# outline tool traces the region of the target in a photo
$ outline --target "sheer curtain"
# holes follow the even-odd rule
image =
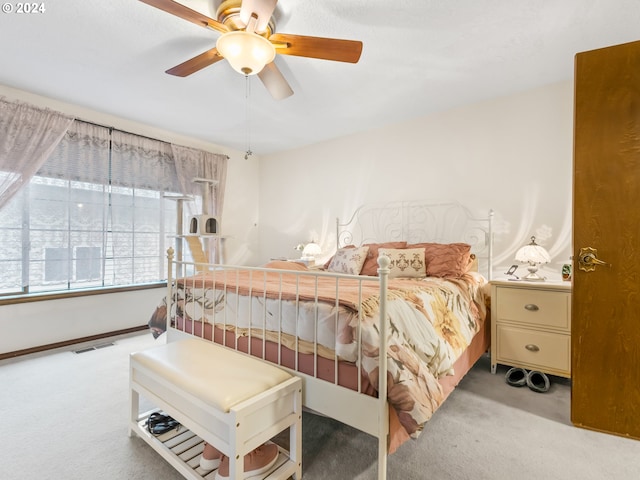
[[[112,185],[142,189],[173,192],[179,191],[173,158],[171,145],[162,141],[129,133],[114,129],[112,133],[112,170],[111,175]]]
[[[104,184],[109,174],[109,162],[110,132],[108,128],[80,121],[74,121],[46,160],[37,171],[37,175],[49,178],[99,184]]]
[[[177,233],[176,204],[169,200],[188,194],[200,201],[203,184],[192,182],[195,177],[217,180],[210,192],[207,213],[220,217],[222,210],[227,162],[226,156],[184,147],[71,118],[57,112],[19,102],[11,102],[0,96],[0,237],[5,248],[0,249],[0,294],[20,294],[153,283],[166,278],[166,246]],[[203,245],[210,261],[218,261],[219,241],[214,239]],[[195,212],[203,212],[202,206],[187,202]]]
[[[76,120],[72,123],[64,136],[31,180],[23,207],[23,243],[28,238],[28,247],[22,255],[23,260],[29,258],[29,266],[22,271],[28,278],[29,291],[33,293],[50,289],[69,289],[107,286],[106,278],[104,232],[106,228],[105,206],[108,198],[110,132],[108,128]]]
[[[0,209],[19,191],[22,186],[28,184],[31,178],[46,160],[65,134],[74,119],[53,110],[37,108],[21,102],[11,102],[0,96]]]
[[[111,236],[109,243],[121,250],[125,247],[129,249],[133,266],[134,283],[140,282],[143,278],[153,275],[155,269],[159,268],[158,275],[166,275],[164,264],[167,236],[161,234],[171,232],[175,222],[170,222],[164,208],[163,194],[180,192],[170,144],[165,142],[113,129],[111,137],[111,173],[110,177],[112,194],[109,206],[109,221]],[[162,254],[162,262],[157,258],[158,252]]]
[[[202,178],[214,180],[209,197],[209,205],[199,205],[200,212],[194,211],[193,205],[187,205],[188,210],[191,215],[206,212],[218,220],[218,232],[221,232],[220,219],[222,215],[226,180],[228,156],[172,144],[171,146],[178,180],[183,194],[203,197],[205,183],[193,182],[193,178]],[[222,243],[212,239],[207,239],[208,245],[203,246],[209,253],[209,261],[219,262],[222,255],[221,249]]]

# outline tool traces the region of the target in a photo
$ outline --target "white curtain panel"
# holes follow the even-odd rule
[[[121,131],[114,129],[111,134],[112,144],[111,175],[112,185],[141,189],[146,189],[170,192],[179,192],[179,185],[177,181],[176,172],[170,144],[162,141]]]
[[[171,146],[178,180],[180,184],[182,194],[194,196],[199,201],[194,205],[187,201],[186,209],[189,215],[195,215],[199,213],[205,213],[215,217],[219,221],[222,215],[226,180],[228,156],[172,144]],[[216,247],[221,244],[210,238],[204,248],[209,253],[210,261],[217,262],[221,256]],[[216,181],[211,187],[208,206],[202,205],[206,184],[192,181],[195,178],[209,179]]]
[[[0,96],[0,209],[19,191],[22,186],[28,184],[32,177],[46,160],[65,134],[73,121],[73,118],[52,110],[38,108],[19,102],[12,102]]]
[[[228,156],[171,144],[178,180],[183,194],[203,197],[203,183],[193,182],[193,178],[203,178],[217,181],[212,187],[209,205],[200,207],[210,215],[220,217],[223,205]],[[193,215],[197,212],[189,212]]]
[[[109,165],[110,133],[109,128],[75,120],[71,125],[56,147],[37,171],[37,175],[43,177],[92,183],[100,185],[104,184],[109,177]]]

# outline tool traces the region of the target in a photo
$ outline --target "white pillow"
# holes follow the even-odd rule
[[[339,249],[332,259],[327,269],[329,272],[359,275],[367,256],[369,250],[369,246],[364,247],[348,248]]]
[[[425,248],[419,248],[391,249],[380,248],[378,254],[387,256],[390,260],[390,271],[389,278],[405,277],[410,278],[422,278],[426,277]]]

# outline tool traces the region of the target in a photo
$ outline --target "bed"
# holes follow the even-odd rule
[[[488,282],[491,278],[492,244],[492,212],[478,219],[467,207],[455,202],[396,202],[382,205],[363,205],[346,221],[336,220],[336,252],[322,269],[309,269],[298,262],[276,261],[257,267],[198,264],[173,258],[173,250],[169,249],[167,293],[149,322],[154,336],[167,331],[167,342],[193,335],[271,361],[303,377],[303,404],[307,409],[333,418],[378,438],[378,479],[386,479],[386,457],[407,440],[419,436],[425,424],[489,345]],[[380,352],[386,352],[385,362],[380,362]]]

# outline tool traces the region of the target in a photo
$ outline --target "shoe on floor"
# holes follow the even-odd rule
[[[271,442],[267,442],[246,455],[244,459],[244,473],[243,478],[246,479],[253,476],[268,472],[270,468],[274,465],[278,457],[279,450],[277,445]],[[220,466],[216,473],[215,480],[225,480],[229,478],[229,457],[223,456]]]
[[[517,387],[521,387],[527,384],[528,373],[525,369],[514,367],[507,371],[505,378],[506,383],[512,386]]]
[[[540,393],[544,393],[548,391],[550,387],[550,382],[548,377],[545,373],[537,371],[530,371],[526,379],[527,386],[533,391]]]
[[[180,428],[180,423],[168,415],[161,412],[154,412],[149,415],[147,422],[147,428],[149,432],[156,436],[167,432],[176,428]]]
[[[203,453],[201,454],[199,463],[201,468],[206,471],[211,471],[217,469],[220,465],[223,456],[221,452],[216,449],[212,446],[205,442],[204,447]]]

